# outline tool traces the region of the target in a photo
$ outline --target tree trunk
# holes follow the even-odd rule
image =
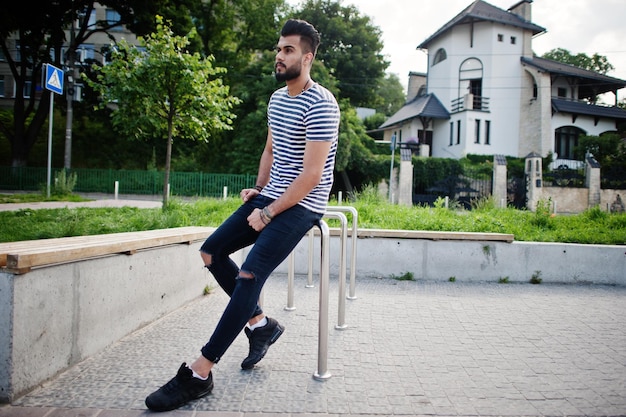
[[[30,152],[36,141],[49,113],[50,105],[50,96],[51,92],[44,92],[38,100],[38,106],[32,120],[28,124],[28,114],[24,108],[23,97],[16,97],[14,105],[14,115],[13,126],[14,136],[10,138],[12,162],[12,167],[26,166]],[[18,103],[21,99],[22,103]]]

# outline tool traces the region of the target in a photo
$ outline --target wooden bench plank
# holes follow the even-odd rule
[[[67,262],[119,253],[133,253],[138,250],[173,244],[188,243],[205,239],[216,228],[191,226],[180,228],[162,229],[147,231],[116,233],[110,234],[49,239],[1,244],[0,249],[0,266],[5,266],[10,272],[22,273],[33,267]]]
[[[440,240],[461,240],[484,241],[498,241],[510,243],[514,241],[514,234],[492,233],[470,232],[456,232],[434,231],[400,230],[370,229],[359,229],[358,234],[358,238],[392,238],[415,239]]]

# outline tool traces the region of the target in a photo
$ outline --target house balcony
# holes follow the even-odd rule
[[[488,97],[473,95],[475,94],[467,94],[463,96],[456,99],[452,100],[451,105],[451,113],[456,113],[468,110],[485,111],[489,111],[489,99]]]

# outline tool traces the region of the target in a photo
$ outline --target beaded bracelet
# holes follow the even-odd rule
[[[269,221],[273,220],[273,216],[270,213],[267,207],[267,206],[262,209],[262,212],[267,219],[271,220]]]

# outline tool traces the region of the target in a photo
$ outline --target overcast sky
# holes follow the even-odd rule
[[[591,56],[595,53],[606,56],[615,69],[607,74],[626,81],[626,0],[535,0],[532,4],[532,22],[546,29],[545,33],[533,38],[533,50],[538,55],[559,47],[567,49],[574,54],[582,52]],[[409,71],[426,72],[426,53],[415,49],[418,45],[473,2],[470,0],[342,0],[343,5],[355,5],[363,15],[369,16],[375,25],[381,29],[384,46],[383,52],[390,63],[388,72],[397,74],[405,86]],[[488,3],[505,10],[518,2],[518,0],[489,0]],[[626,97],[626,90],[622,89],[619,94],[620,100]],[[301,4],[301,0],[288,0],[291,5]]]

